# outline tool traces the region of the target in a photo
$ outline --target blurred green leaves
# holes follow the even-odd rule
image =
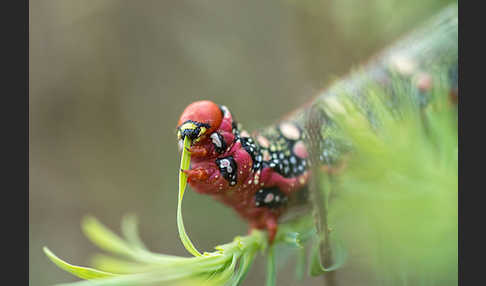
[[[154,253],[146,249],[138,236],[137,224],[134,216],[128,215],[123,218],[122,225],[123,238],[111,231],[93,217],[86,217],[82,223],[82,228],[87,237],[99,248],[112,254],[112,256],[101,254],[94,256],[92,263],[96,269],[72,265],[59,258],[45,247],[44,251],[48,258],[60,268],[80,278],[89,280],[70,283],[65,285],[154,285],[173,285],[179,283],[183,285],[239,285],[246,276],[258,252],[263,252],[267,247],[267,237],[264,232],[255,230],[249,235],[235,238],[232,242],[214,247],[216,251],[208,252],[196,257],[183,257]],[[313,236],[312,221],[309,217],[303,217],[297,221],[282,226],[275,240],[275,245],[287,245],[295,250],[304,247],[295,241],[304,242]],[[272,255],[268,265],[273,269],[268,278],[269,285],[275,285],[275,262]]]
[[[329,206],[329,218],[333,228],[345,242],[347,249],[353,252],[352,263],[374,276],[378,285],[457,285],[458,266],[457,261],[458,224],[457,217],[458,173],[458,157],[457,106],[449,98],[450,85],[446,73],[437,68],[438,72],[434,73],[431,88],[426,91],[418,91],[413,80],[406,80],[397,76],[393,78],[393,92],[386,92],[382,87],[370,86],[360,96],[360,101],[355,95],[341,94],[338,99],[329,97],[322,106],[338,126],[342,136],[346,136],[353,147],[350,157],[345,160],[346,170],[332,177],[333,194]]]
[[[131,230],[124,239],[109,230],[93,217],[87,217],[82,224],[83,229],[92,242],[102,249],[118,256],[96,255],[93,261],[97,270],[90,268],[71,265],[57,257],[48,249],[44,247],[44,252],[57,266],[82,279],[93,279],[85,282],[75,282],[74,285],[150,285],[154,283],[160,283],[171,284],[182,279],[186,281],[206,281],[208,285],[221,285],[231,280],[235,286],[243,279],[256,253],[260,250],[264,249],[266,236],[257,230],[247,237],[237,237],[233,242],[217,247],[217,251],[209,253],[196,257],[182,257],[159,254],[148,251],[138,243],[138,236],[134,238],[133,217],[127,216],[122,223],[122,228]]]

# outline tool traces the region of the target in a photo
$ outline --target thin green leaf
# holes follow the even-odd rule
[[[206,256],[194,257],[187,260],[187,262],[183,261],[173,263],[166,266],[156,265],[149,265],[153,268],[146,272],[140,273],[126,274],[114,277],[104,279],[100,282],[96,281],[91,281],[87,284],[85,281],[67,284],[63,286],[71,285],[72,286],[105,286],[114,285],[118,286],[125,285],[161,285],[161,283],[172,283],[178,281],[184,282],[190,279],[200,277],[212,272],[221,272],[222,268],[229,262],[228,258],[231,259],[231,257],[219,255],[220,256]]]
[[[183,149],[182,152],[181,165],[179,173],[179,194],[177,212],[177,224],[180,238],[184,246],[188,252],[195,256],[201,256],[202,254],[197,250],[188,236],[184,227],[182,215],[182,201],[185,190],[187,183],[187,175],[181,170],[188,170],[190,163],[190,152],[187,150],[190,146],[190,141],[187,135],[184,139]]]
[[[66,262],[59,258],[50,251],[47,247],[43,247],[43,251],[50,260],[60,268],[82,279],[96,279],[114,277],[118,275],[113,273],[105,272],[90,268],[86,267],[72,265]]]
[[[185,190],[187,183],[187,177],[186,173],[182,172],[182,170],[188,170],[190,166],[191,153],[187,150],[190,148],[191,140],[186,136],[183,143],[183,147],[181,159],[179,178],[179,200],[182,200]]]
[[[268,252],[267,257],[266,276],[267,274],[266,281],[266,286],[275,286],[276,284],[276,271],[275,258],[274,247],[273,245],[269,247],[269,251]]]
[[[302,280],[304,274],[305,264],[305,249],[303,246],[302,248],[297,250],[297,254],[296,269],[295,275],[297,280]]]
[[[129,274],[147,272],[153,269],[158,265],[140,263],[128,261],[110,256],[105,255],[101,254],[96,254],[91,260],[91,265],[95,268],[103,271],[120,273],[121,274]]]
[[[154,253],[133,247],[120,237],[102,224],[95,218],[90,216],[88,216],[83,219],[82,228],[86,236],[96,245],[101,249],[140,261],[147,263],[153,263],[164,264],[180,260],[185,258],[174,256]]]
[[[121,238],[102,224],[95,218],[91,216],[88,216],[83,219],[82,224],[82,228],[86,236],[96,245],[101,249],[118,254],[130,257],[134,257],[134,252],[132,248]]]
[[[290,246],[294,248],[302,248],[303,246],[301,242],[301,234],[297,232],[287,232],[284,237],[284,238],[283,242]]]
[[[237,255],[233,255],[231,259],[231,263],[226,263],[224,267],[220,270],[214,273],[214,275],[210,276],[207,280],[206,282],[210,285],[224,285],[231,278],[233,274],[238,260]]]
[[[341,267],[344,263],[347,257],[346,252],[343,246],[331,237],[332,249],[331,254],[332,252],[332,258],[333,264],[329,266],[323,266],[321,258],[319,249],[320,245],[319,241],[316,241],[313,246],[311,254],[310,275],[315,276],[321,275],[326,272],[333,271]]]
[[[138,222],[136,216],[132,214],[131,214],[124,216],[122,220],[121,227],[122,232],[128,242],[133,246],[140,249],[147,250],[147,248],[144,244],[140,238],[138,230]]]
[[[235,274],[234,275],[232,280],[230,284],[231,285],[237,286],[241,284],[241,283],[245,278],[254,260],[254,258],[256,254],[256,250],[249,250],[244,254],[240,260],[239,264],[240,262],[239,268]]]
[[[147,274],[137,274],[123,275],[109,278],[92,280],[88,280],[69,283],[58,284],[55,286],[123,286],[146,285],[153,285],[159,281],[154,281],[156,277],[152,274]]]

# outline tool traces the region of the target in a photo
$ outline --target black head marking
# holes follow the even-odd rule
[[[181,139],[184,139],[187,135],[189,139],[194,140],[198,137],[202,127],[204,127],[207,129],[211,128],[210,127],[210,125],[206,123],[203,123],[190,120],[188,120],[183,123],[177,128],[177,131],[180,131]],[[185,125],[183,124],[188,124],[186,123],[191,123],[195,125],[197,127],[193,129],[187,129],[181,130],[181,127]]]

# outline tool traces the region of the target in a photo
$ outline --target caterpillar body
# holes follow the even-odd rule
[[[210,101],[197,101],[186,107],[178,122],[177,133],[181,149],[183,140],[187,135],[192,143],[188,151],[191,153],[191,169],[183,171],[187,174],[189,184],[196,192],[208,195],[232,208],[244,219],[249,223],[250,229],[264,229],[268,231],[269,242],[273,242],[277,231],[279,218],[287,209],[289,201],[300,192],[304,192],[309,180],[309,154],[304,139],[305,135],[302,128],[295,122],[285,121],[259,132],[255,132],[251,135],[238,124],[234,119],[228,108]]]

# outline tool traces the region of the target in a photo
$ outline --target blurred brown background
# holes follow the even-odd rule
[[[194,100],[207,99],[227,105],[238,121],[251,130],[268,124],[307,101],[321,88],[337,77],[341,76],[405,32],[418,25],[452,0],[411,1],[389,0],[360,0],[314,1],[308,0],[252,1],[128,1],[99,0],[95,1],[30,0],[30,132],[29,261],[30,285],[46,285],[77,280],[54,266],[43,254],[41,246],[47,246],[62,258],[76,264],[86,265],[97,250],[83,235],[80,229],[80,219],[87,214],[94,215],[117,232],[121,217],[128,212],[138,214],[142,237],[151,250],[171,254],[186,255],[179,240],[176,226],[177,174],[179,163],[175,133],[175,125],[183,108]],[[247,227],[233,212],[207,197],[188,192],[184,204],[185,223],[191,238],[200,249],[209,250],[217,244],[228,242],[236,235],[246,233]],[[264,265],[261,258],[253,266],[244,285],[262,285],[264,280]],[[293,262],[278,273],[278,285],[297,285],[293,278]],[[302,282],[309,285],[322,285],[322,278],[305,278]]]

